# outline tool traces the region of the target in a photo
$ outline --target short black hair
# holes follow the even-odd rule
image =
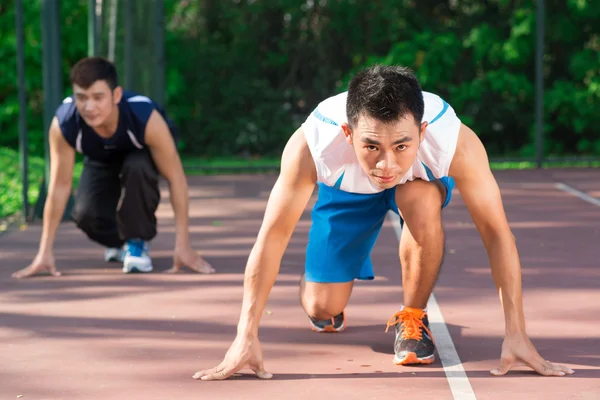
[[[111,90],[113,90],[118,86],[117,70],[113,63],[106,59],[101,57],[87,57],[77,62],[73,67],[70,74],[70,82],[79,86],[86,89],[93,85],[96,81],[105,80]]]
[[[420,125],[423,117],[424,105],[422,90],[419,82],[413,71],[407,67],[397,66],[374,65],[366,68],[357,73],[349,82],[346,109],[348,121],[351,126],[356,126],[360,116],[365,115],[386,123],[396,121],[410,113],[414,118],[417,124]]]

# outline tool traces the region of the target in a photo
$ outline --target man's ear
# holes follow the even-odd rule
[[[117,105],[121,101],[123,94],[123,92],[122,87],[118,86],[113,90],[113,96],[114,104]]]
[[[343,131],[347,142],[351,145],[353,144],[352,137],[352,132],[350,127],[347,123],[343,123],[341,126],[341,127]]]
[[[420,129],[419,136],[419,143],[423,143],[422,142],[424,139],[426,133],[426,129],[428,125],[428,122],[422,122]]]

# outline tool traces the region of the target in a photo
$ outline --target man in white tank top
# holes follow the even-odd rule
[[[345,326],[345,309],[355,279],[373,279],[374,275],[370,254],[386,215],[390,210],[400,215],[403,225],[399,251],[403,282],[403,306],[388,320],[388,327],[395,327],[394,360],[396,364],[431,364],[434,360],[434,345],[425,308],[440,270],[444,246],[441,211],[449,202],[455,183],[480,233],[489,256],[492,273],[499,291],[505,316],[506,332],[499,367],[491,372],[495,375],[503,375],[516,365],[526,364],[542,375],[563,375],[573,373],[568,367],[546,361],[539,355],[526,333],[522,301],[520,264],[516,246],[505,215],[498,186],[490,170],[486,152],[478,137],[460,121],[451,107],[437,95],[422,92],[419,82],[411,71],[403,67],[373,66],[358,73],[350,82],[348,92],[323,100],[292,137],[283,152],[280,175],[272,191],[257,241],[251,252],[245,274],[244,295],[237,336],[221,364],[215,368],[197,372],[193,378],[205,380],[223,379],[248,366],[261,378],[271,378],[271,374],[264,370],[258,334],[259,321],[291,235],[317,183],[319,190],[318,198],[312,212],[312,224],[307,247],[305,273],[301,283],[301,301],[313,330],[319,332],[341,332]]]

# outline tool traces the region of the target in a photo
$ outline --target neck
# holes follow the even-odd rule
[[[100,136],[104,138],[109,138],[113,136],[117,130],[119,118],[119,107],[115,104],[115,110],[112,112],[110,117],[101,125],[93,129]]]

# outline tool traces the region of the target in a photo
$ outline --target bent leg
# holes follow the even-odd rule
[[[402,270],[402,282],[404,294],[404,305],[411,308],[424,309],[432,292],[441,267],[444,251],[444,235],[441,218],[441,212],[446,196],[446,188],[438,181],[428,182],[419,180],[397,187],[395,197],[398,208],[404,221],[400,243],[399,253]]]
[[[128,154],[124,160],[121,173],[121,178],[124,194],[118,208],[117,217],[118,230],[124,240],[135,239],[141,239],[148,242],[155,237],[157,232],[157,221],[155,213],[160,201],[160,194],[158,186],[159,174],[148,151],[139,151]]]
[[[303,276],[300,287],[300,299],[302,305],[309,317],[312,330],[316,332],[329,332],[333,333],[343,331],[346,327],[346,315],[344,311],[350,297],[353,285],[353,281],[347,282],[326,283],[314,282],[307,282]]]
[[[449,199],[445,184],[438,181],[429,182],[417,180],[397,187],[395,195],[396,204],[404,221],[399,248],[399,253],[402,269],[402,281],[404,292],[404,308],[395,314],[388,322],[388,328],[395,325],[394,363],[399,365],[418,364],[430,364],[434,362],[434,345],[425,308],[434,286],[441,266],[444,248],[444,236],[441,220],[441,209]]]
[[[77,191],[75,205],[71,216],[77,225],[91,240],[110,248],[121,247],[124,242],[118,233],[116,219],[116,211],[121,192],[119,177],[120,163],[108,164],[85,160]]]
[[[339,314],[345,309],[351,294],[354,282],[353,281],[341,283],[327,283],[307,282],[303,276],[300,286],[300,298],[302,306],[311,319],[320,320],[327,320],[332,318]]]
[[[386,192],[368,195],[344,192],[338,189],[319,184],[319,196],[312,212],[312,221],[306,253],[306,271],[301,284],[301,303],[309,316],[314,330],[319,331],[341,331],[345,325],[343,311],[351,294],[355,279],[372,280],[374,276],[370,255],[389,208]],[[331,325],[326,329],[322,329],[325,323]]]

